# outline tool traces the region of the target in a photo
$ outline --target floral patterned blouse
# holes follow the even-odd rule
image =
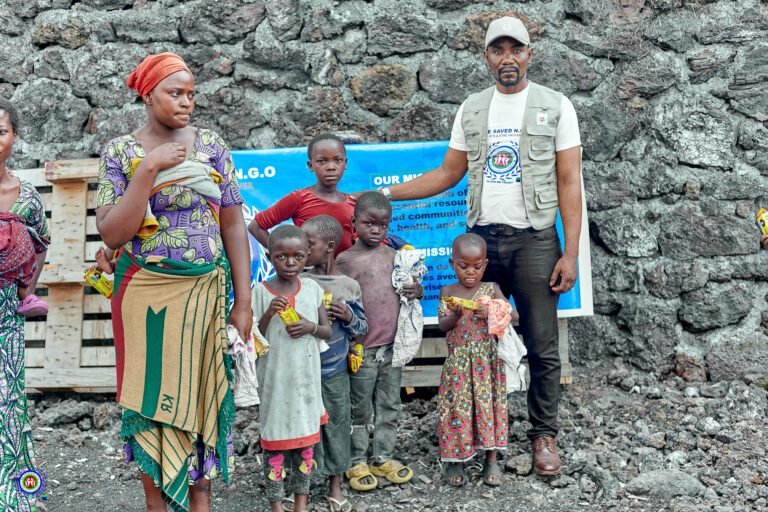
[[[159,224],[158,230],[146,239],[135,237],[126,244],[126,248],[133,254],[144,256],[157,255],[177,260],[201,263],[215,260],[222,252],[223,248],[219,226],[211,206],[205,197],[182,185],[174,184],[162,189],[150,197],[150,207]],[[125,192],[133,172],[141,159],[147,156],[144,149],[135,135],[129,134],[111,140],[104,149],[99,166],[97,207],[117,204]],[[221,207],[225,208],[244,203],[240,193],[229,148],[218,134],[199,127],[192,152],[186,158],[208,165],[218,172],[225,179],[219,186],[222,192]]]

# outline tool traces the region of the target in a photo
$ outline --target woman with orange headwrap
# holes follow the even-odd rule
[[[137,130],[107,143],[100,162],[96,227],[110,249],[122,248],[116,264],[112,309],[117,365],[118,403],[124,408],[121,434],[127,459],[138,461],[149,511],[166,510],[166,502],[173,511],[210,510],[210,480],[220,471],[226,481],[231,470],[231,427],[235,412],[231,390],[231,362],[227,356],[224,326],[227,319],[245,340],[251,329],[249,250],[239,190],[229,149],[216,132],[188,125],[194,106],[194,79],[185,62],[172,52],[148,56],[128,77],[125,83],[139,94],[146,106],[147,122]],[[227,316],[226,307],[230,278],[234,289],[234,304]]]

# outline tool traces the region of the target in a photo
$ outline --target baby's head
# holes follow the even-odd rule
[[[328,215],[319,215],[308,220],[302,224],[301,229],[305,234],[308,240],[309,246],[309,254],[307,262],[307,266],[312,266],[320,264],[326,261],[330,257],[332,258],[343,237],[343,229],[341,225],[335,218]]]
[[[272,230],[268,239],[268,251],[267,255],[275,269],[278,276],[283,279],[290,281],[296,279],[303,270],[307,260],[309,250],[307,237],[303,231],[294,225],[281,225]]]
[[[467,288],[472,288],[478,285],[481,281],[488,263],[486,242],[483,238],[473,233],[466,233],[457,237],[453,242],[452,255],[450,263],[460,283]]]
[[[331,133],[324,133],[314,137],[308,144],[307,150],[309,159],[307,163],[310,170],[315,173],[318,184],[326,188],[335,189],[338,183],[343,176],[347,162],[345,146],[341,138]]]
[[[12,153],[19,127],[19,118],[17,110],[9,100],[0,97],[0,163],[5,163]]]
[[[392,215],[392,207],[390,202],[383,194],[373,191],[362,193],[357,199],[352,220],[359,239],[364,245],[370,248],[378,247],[386,238]]]

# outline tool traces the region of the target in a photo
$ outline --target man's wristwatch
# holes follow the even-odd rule
[[[377,190],[389,200],[391,200],[391,191],[389,187],[381,187],[378,189]]]

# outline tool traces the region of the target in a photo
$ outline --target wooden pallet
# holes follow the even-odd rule
[[[84,283],[83,272],[95,263],[95,253],[102,244],[96,228],[95,215],[98,159],[50,162],[45,168],[15,171],[20,176],[34,185],[41,194],[50,226],[52,241],[37,291],[49,304],[49,315],[28,320],[25,327],[27,368],[26,372],[27,386],[32,389],[63,389],[87,392],[115,392],[115,355],[109,301]],[[442,361],[448,355],[445,341],[434,328],[429,330],[415,359],[403,372],[403,387],[438,387]],[[566,319],[561,319],[559,348],[563,367],[561,383],[572,383],[572,374],[568,356]]]
[[[52,162],[46,168],[15,171],[19,176],[33,184],[39,191],[46,210],[52,239],[37,291],[49,303],[49,314],[45,317],[27,320],[25,328],[27,369],[26,374],[28,388],[40,389],[113,390],[115,386],[114,353],[109,301],[84,284],[83,272],[95,262],[95,252],[101,244],[95,222],[97,159]]]

